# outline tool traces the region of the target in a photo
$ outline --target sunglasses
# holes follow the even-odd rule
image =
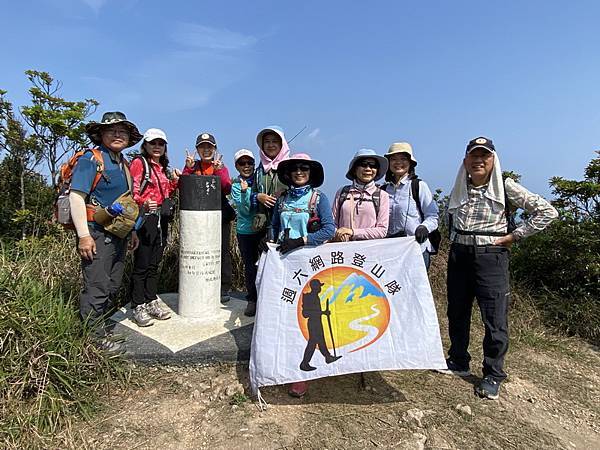
[[[254,161],[247,160],[245,161],[240,161],[236,162],[237,165],[241,167],[249,166],[253,166],[255,165]]]
[[[310,171],[310,165],[306,164],[296,164],[290,168],[290,172],[295,172],[297,171],[306,172]]]
[[[360,161],[357,165],[363,168],[379,169],[379,165],[378,163],[364,160],[362,161]]]

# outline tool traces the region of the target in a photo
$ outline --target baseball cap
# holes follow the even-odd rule
[[[490,152],[495,152],[495,147],[491,139],[481,136],[471,140],[468,144],[466,149],[466,153],[470,153],[473,150],[477,148],[482,148]]]
[[[208,133],[202,133],[197,136],[196,141],[196,147],[200,145],[202,143],[207,142],[211,144],[216,147],[216,141],[213,135],[212,135]]]
[[[253,153],[250,150],[246,149],[239,149],[234,155],[234,163],[237,163],[238,159],[245,156],[255,160]]]
[[[160,129],[156,128],[150,128],[144,133],[143,137],[143,141],[148,142],[152,141],[156,139],[161,139],[166,143],[168,143],[166,135],[164,131]]]

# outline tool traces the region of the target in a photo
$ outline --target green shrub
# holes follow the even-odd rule
[[[24,240],[8,247],[6,243],[0,243],[0,352],[0,446],[21,448],[44,447],[45,439],[65,426],[73,415],[88,416],[94,405],[99,391],[105,391],[111,380],[120,379],[126,374],[120,361],[106,358],[92,345],[78,317],[79,263],[72,240],[64,233],[61,239],[49,237],[39,240]]]

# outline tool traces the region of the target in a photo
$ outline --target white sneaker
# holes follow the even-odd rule
[[[133,309],[133,322],[140,327],[145,327],[150,326],[154,324],[154,322],[152,318],[147,310],[146,304],[141,304],[143,305],[139,305]]]
[[[158,298],[146,304],[146,310],[151,317],[160,320],[165,320],[170,319],[171,315],[170,311],[163,309],[161,305],[160,301]]]

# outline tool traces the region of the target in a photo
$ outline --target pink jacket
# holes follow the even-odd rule
[[[389,221],[389,195],[384,191],[379,189],[374,182],[369,183],[366,187],[355,182],[350,189],[345,201],[343,201],[340,209],[340,196],[343,188],[339,190],[336,194],[333,206],[333,216],[337,228],[344,227],[353,229],[352,240],[361,240],[386,238]],[[377,190],[380,190],[380,207],[377,216],[375,210],[372,198],[373,193]]]

